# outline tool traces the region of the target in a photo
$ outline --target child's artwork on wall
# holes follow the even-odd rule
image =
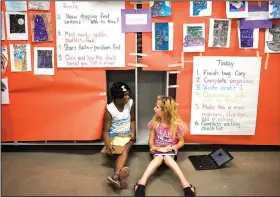
[[[195,0],[194,1],[190,1],[190,16],[211,16],[212,14],[212,1]]]
[[[152,13],[152,17],[158,17],[167,16],[171,16],[172,13],[171,4],[169,1],[149,1]]]
[[[6,12],[7,37],[8,40],[28,40],[28,29],[27,20],[27,16],[26,12]]]
[[[54,48],[50,47],[35,47],[34,50],[34,74],[37,75],[54,75]]]
[[[269,1],[269,18],[273,19],[276,18],[280,18],[280,1]]]
[[[210,19],[210,25],[209,36],[208,47],[214,47],[229,48],[230,44],[231,23],[231,20],[229,19]]]
[[[28,9],[33,10],[49,10],[50,8],[50,1],[28,1]]]
[[[10,104],[9,95],[8,83],[8,79],[6,78],[2,78],[1,81],[1,94],[2,98],[1,100],[1,104]]]
[[[268,53],[280,53],[280,24],[273,24],[272,28],[266,29],[265,36],[265,52]]]
[[[205,52],[205,24],[183,24],[183,52]]]
[[[248,17],[240,19],[240,29],[246,29],[265,28],[271,28],[272,26],[272,20],[269,19],[269,14],[268,10],[269,8],[268,4],[264,4],[262,5],[248,5]]]
[[[6,8],[6,12],[12,12],[27,11],[26,2],[27,1],[11,0],[6,0],[5,3]]]
[[[1,12],[1,18],[2,16],[1,21],[1,40],[5,40],[6,39],[5,32],[4,18],[4,14],[5,13]]]
[[[173,49],[173,42],[174,26],[173,22],[168,22],[170,23],[164,22],[160,23],[153,23],[152,26],[152,50],[155,51],[172,51]]]
[[[32,14],[31,17],[31,21],[32,37],[32,41],[35,42],[53,41],[52,34],[52,29],[51,18],[51,14],[49,13],[41,13],[39,14]]]
[[[246,49],[258,49],[259,37],[259,30],[258,28],[252,29],[240,29],[240,25],[238,22],[238,32],[239,44],[239,48]]]
[[[11,68],[11,71],[14,72],[21,72],[30,71],[32,70],[31,65],[31,59],[30,44],[11,44],[10,47]]]
[[[4,74],[5,74],[7,68],[8,62],[8,53],[7,48],[6,46],[2,46],[1,49],[1,73]]]
[[[228,0],[230,1],[226,1],[226,8],[227,18],[243,18],[248,17],[248,1],[238,1]]]

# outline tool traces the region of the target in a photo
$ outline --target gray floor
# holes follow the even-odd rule
[[[132,170],[130,181],[129,188],[125,190],[115,190],[107,184],[106,177],[111,174],[111,162],[103,155],[97,152],[93,153],[88,151],[82,151],[73,153],[10,153],[2,153],[2,196],[35,196],[44,195],[52,196],[56,195],[63,196],[79,196],[83,195],[98,196],[114,196],[119,195],[132,196],[133,192],[132,188],[135,182],[139,179],[145,168],[150,160],[149,154],[144,152],[138,152],[132,153],[129,164]],[[197,188],[197,196],[280,196],[280,152],[231,152],[235,158],[226,168],[210,171],[195,171],[187,157],[191,154],[201,154],[205,152],[181,152],[178,162],[189,181]],[[146,192],[147,196],[182,196],[183,194],[179,182],[170,170],[162,168],[152,176],[147,186]]]

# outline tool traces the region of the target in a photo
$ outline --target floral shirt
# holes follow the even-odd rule
[[[169,127],[164,127],[163,125],[159,124],[154,130],[155,133],[154,138],[154,145],[158,147],[164,147],[170,145],[175,145],[177,144],[179,140],[179,135],[177,134],[184,134],[185,127],[183,125],[179,125],[177,128],[175,137],[173,137],[169,129]],[[149,129],[152,129],[152,122],[151,120],[148,124]]]

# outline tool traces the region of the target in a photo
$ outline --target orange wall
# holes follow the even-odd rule
[[[254,136],[211,136],[195,135],[185,134],[185,142],[202,143],[225,144],[253,144],[280,145],[280,63],[280,54],[270,54],[267,70],[263,69],[266,57],[264,50],[264,29],[260,29],[259,47],[258,51],[262,59],[262,64],[260,80],[260,84],[256,128],[256,132]],[[226,18],[225,5],[227,3],[214,1],[213,4],[213,13],[211,17],[189,17],[189,2],[176,2],[172,3],[172,17],[153,18],[153,22],[174,22],[174,50],[166,52],[152,52],[152,33],[143,33],[143,52],[149,56],[142,58],[142,63],[149,65],[145,70],[170,70],[167,64],[175,64],[181,62],[181,52],[183,49],[182,43],[183,37],[183,23],[205,23],[206,35],[206,42],[208,42],[209,22],[209,18]],[[182,72],[178,76],[177,83],[179,86],[176,93],[176,99],[179,104],[179,112],[185,122],[189,125],[191,115],[192,81],[192,74],[193,70],[192,63],[185,63],[184,69],[178,69]],[[232,22],[231,37],[230,48],[208,48],[208,46],[202,56],[256,56],[256,50],[243,50],[239,49],[238,42],[237,21],[235,18]],[[184,60],[192,60],[193,56],[199,56],[199,53],[184,53]],[[280,20],[273,20],[273,23],[280,23]]]
[[[93,69],[95,68],[77,69],[57,69],[55,65],[55,76],[37,76],[30,72],[15,73],[10,71],[10,61],[6,73],[3,77],[8,77],[8,83],[10,95],[10,105],[2,105],[2,141],[18,141],[63,140],[90,140],[99,139],[101,135],[103,115],[106,104],[106,96],[99,96],[99,92],[106,92],[106,76],[105,69]],[[2,41],[2,46],[8,46],[8,54],[9,52],[9,44],[22,44],[26,43],[31,44],[32,64],[33,66],[33,47],[53,47],[56,54],[56,39],[55,34],[56,30],[55,19],[55,2],[51,0],[51,11],[46,11],[51,12],[53,36],[53,41],[46,43],[32,43],[31,34],[30,13],[47,13],[44,11],[28,11],[28,30],[29,36],[28,41]],[[126,34],[126,63],[135,62],[136,57],[127,55],[130,52],[136,52],[136,33]],[[5,11],[5,3],[1,1],[2,5],[2,11]],[[133,5],[126,3],[126,8],[133,8]],[[124,69],[133,69],[133,67],[126,67]],[[56,64],[56,56],[53,57]]]
[[[2,141],[78,140],[92,140],[101,138],[102,120],[106,102],[106,97],[99,96],[99,92],[106,92],[105,69],[94,69],[90,68],[82,69],[59,69],[55,68],[55,76],[35,76],[33,72],[23,73],[11,73],[9,64],[7,71],[3,77],[7,76],[9,85],[11,105],[2,105]],[[278,76],[280,72],[280,54],[270,54],[268,70],[264,70],[262,65],[256,132],[256,136],[194,136],[186,135],[186,142],[212,143],[219,144],[275,144],[280,145],[280,77]],[[153,21],[173,21],[175,25],[174,42],[174,50],[170,52],[156,52],[152,53],[151,33],[143,33],[143,52],[150,56],[144,57],[142,63],[149,64],[148,70],[168,70],[167,64],[179,63],[182,49],[182,27],[183,23],[206,23],[206,40],[208,40],[209,17],[199,17],[193,18],[189,17],[189,2],[174,2],[172,5],[173,12],[172,17],[153,19]],[[178,76],[178,83],[180,87],[177,90],[177,100],[180,113],[185,122],[189,124],[190,120],[192,77],[192,65],[187,63]],[[255,56],[257,50],[242,50],[238,49],[236,25],[235,19],[232,24],[233,30],[229,49],[207,48],[203,56],[216,56],[220,55],[231,56]],[[126,34],[126,64],[135,62],[135,58],[127,53],[136,52],[136,33]],[[29,22],[29,41],[7,41],[2,42],[2,46],[8,46],[9,53],[9,44],[20,43],[27,43],[31,44],[31,51],[33,55],[33,46],[43,46],[54,47],[56,52],[56,39],[53,35],[54,42],[35,44],[31,42],[31,31]],[[213,2],[213,17],[221,18],[225,18],[225,2]],[[264,30],[260,30],[260,46],[259,51],[264,63],[266,54],[263,53],[264,49]],[[55,3],[51,2],[53,33],[55,36]],[[190,59],[198,53],[184,53],[185,60]],[[133,8],[133,5],[126,3],[126,8]],[[43,11],[28,11],[28,14],[35,12],[45,12]],[[4,2],[2,2],[2,10],[5,10]],[[134,69],[127,66],[121,69]],[[278,24],[280,20],[275,20]]]

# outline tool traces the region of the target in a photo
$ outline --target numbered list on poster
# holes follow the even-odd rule
[[[261,58],[257,57],[194,57],[193,66],[192,108],[191,111],[191,134],[196,135],[255,135],[255,130],[259,89]]]
[[[57,49],[57,66],[61,68],[78,67],[125,67],[125,34],[122,33],[121,28],[121,11],[125,6],[125,2],[118,1],[114,2],[103,1],[55,1],[56,9],[56,27]]]

